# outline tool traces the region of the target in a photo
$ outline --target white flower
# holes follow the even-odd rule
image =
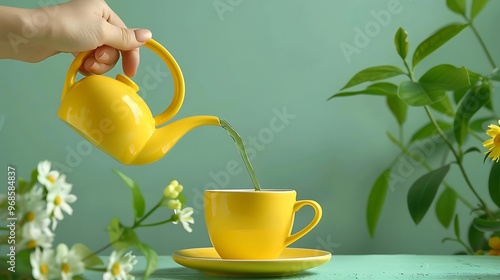
[[[48,236],[53,236],[53,234],[49,228],[50,220],[47,215],[45,209],[39,209],[39,211],[33,211],[27,212],[24,219],[24,223],[22,227],[23,234],[26,235],[32,236],[37,234],[37,231],[41,231],[44,234]]]
[[[51,249],[47,249],[41,250],[37,247],[30,255],[30,261],[32,268],[32,276],[36,279],[43,280],[47,280],[53,276],[54,255],[54,251]]]
[[[18,197],[18,199],[20,206],[18,211],[19,219],[23,222],[23,226],[22,231],[28,231],[41,230],[45,234],[51,236],[53,235],[49,228],[50,220],[46,212],[45,207],[45,201],[42,201],[43,189],[36,184],[30,191],[31,192],[25,194]],[[25,234],[31,235],[35,235],[36,233],[31,232]]]
[[[61,177],[59,172],[55,170],[51,170],[51,164],[50,162],[46,160],[46,161],[39,162],[37,168],[38,173],[37,180],[48,189],[52,188],[57,182],[60,179],[64,180],[64,176],[62,177]]]
[[[16,198],[17,200],[16,204],[18,205],[16,214],[20,220],[24,218],[25,214],[31,209],[38,209],[45,208],[45,202],[43,199],[43,188],[38,185],[34,185],[29,192],[21,195],[18,194]]]
[[[188,207],[181,210],[174,210],[174,214],[177,216],[177,220],[173,221],[174,224],[176,224],[180,221],[187,232],[191,233],[192,231],[191,227],[190,227],[189,223],[194,224],[194,220],[192,216],[192,215],[194,211],[192,207]]]
[[[54,230],[57,224],[57,220],[64,220],[63,211],[70,215],[72,215],[73,210],[69,204],[75,202],[77,199],[76,195],[70,194],[73,185],[66,183],[62,184],[57,184],[51,189],[49,191],[46,198],[47,202],[47,213],[52,216],[52,229]]]
[[[176,180],[172,180],[169,185],[165,188],[163,193],[166,198],[177,198],[180,192],[182,192],[183,188],[183,186],[179,184],[180,183]]]
[[[113,251],[110,257],[110,260],[106,271],[103,276],[103,280],[133,280],[134,276],[130,275],[129,273],[133,268],[133,267],[137,262],[136,257],[129,252],[122,256],[122,252]]]
[[[23,230],[22,233],[22,240],[18,249],[42,247],[44,249],[52,247],[52,242],[54,238],[53,234],[48,234],[40,229],[35,227],[30,230]]]
[[[71,280],[73,276],[79,274],[83,272],[85,268],[80,256],[76,252],[72,250],[68,250],[68,247],[64,244],[59,244],[56,251],[56,263],[60,272],[60,278],[64,280]]]

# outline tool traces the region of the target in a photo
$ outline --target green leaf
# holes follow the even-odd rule
[[[126,249],[132,246],[137,246],[139,240],[137,236],[133,230],[129,228],[125,227],[119,222],[118,218],[114,217],[116,218],[112,218],[107,228],[109,235],[110,242],[117,251]]]
[[[32,188],[38,181],[38,171],[37,169],[33,169],[30,175],[30,181],[28,182],[25,180],[21,178],[19,178],[17,184],[18,182],[17,189],[17,194],[24,194],[29,192]]]
[[[436,210],[436,215],[440,223],[446,228],[448,228],[454,215],[456,203],[456,194],[454,190],[450,188],[446,188],[441,194],[438,199],[435,210]]]
[[[424,58],[432,53],[444,44],[463,30],[468,24],[461,24],[457,23],[455,24],[451,24],[444,27],[440,29],[433,34],[422,42],[416,49],[413,56],[412,60],[413,68]]]
[[[101,259],[96,255],[94,255],[92,251],[87,247],[83,244],[79,243],[72,245],[71,251],[72,250],[78,254],[83,260],[85,267],[85,268],[89,268],[100,265],[104,265]]]
[[[468,153],[475,152],[481,153],[482,152],[478,149],[480,148],[475,147],[471,147],[469,148],[466,150],[465,150],[463,154],[464,154],[464,155]]]
[[[146,280],[150,275],[152,273],[156,270],[158,263],[158,256],[156,252],[150,247],[146,244],[141,242],[138,246],[139,249],[143,254],[146,259],[147,263],[146,268],[144,272],[144,279]]]
[[[491,79],[495,81],[499,81],[500,83],[500,71],[498,67],[494,69]]]
[[[455,90],[453,93],[453,99],[456,105],[457,104],[458,104],[469,90],[473,87],[470,86],[468,86],[461,89]],[[472,85],[472,80],[471,83]]]
[[[471,14],[470,16],[471,20],[474,20],[477,15],[481,12],[484,7],[488,2],[488,0],[473,0],[471,10]]]
[[[137,235],[133,229],[126,227],[125,226],[122,234],[120,238],[120,242],[122,242],[128,245],[127,247],[135,246],[139,246],[137,245],[140,244],[140,241]]]
[[[500,231],[500,221],[497,220],[495,221],[479,218],[475,218],[473,221],[473,225],[479,230],[484,232],[489,231],[494,231],[492,232]]]
[[[420,222],[427,212],[433,201],[436,195],[438,189],[444,178],[448,172],[450,167],[449,165],[445,165],[422,176],[414,182],[409,191],[407,197],[407,202],[409,211],[414,222],[417,224]]]
[[[367,68],[361,71],[354,75],[351,79],[341,90],[357,85],[364,82],[381,80],[389,78],[400,75],[407,74],[402,70],[396,66],[388,65],[381,66],[376,66]]]
[[[400,98],[410,106],[422,106],[429,105],[440,100],[446,96],[446,92],[444,90],[436,91],[427,91],[423,86],[423,85],[417,82],[409,81],[403,81],[400,85],[398,90],[398,94]]]
[[[120,223],[119,219],[115,217],[113,217],[108,225],[106,229],[108,231],[110,243],[114,243],[118,241],[123,232],[123,228]]]
[[[489,156],[491,152],[492,151],[488,151],[487,153],[486,151],[483,161],[483,163],[486,162],[486,158],[487,160]]]
[[[491,89],[489,84],[483,83],[479,88],[477,87],[472,88],[461,101],[457,110],[454,121],[454,134],[458,144],[461,146],[468,132],[468,127],[469,121],[474,114],[481,108],[490,101],[490,97]]]
[[[448,116],[453,117],[455,113],[452,105],[448,96],[445,96],[444,98],[439,101],[430,104],[430,107],[436,111],[444,114]]]
[[[470,82],[468,70],[464,67],[458,68],[452,65],[446,64],[440,64],[428,70],[418,81],[429,91],[434,90],[456,90],[470,85]]]
[[[454,232],[457,239],[460,240],[460,228],[458,214],[455,216],[454,225]]]
[[[452,11],[456,13],[465,17],[466,17],[466,5],[465,0],[447,0],[446,3],[448,8]]]
[[[18,178],[17,187],[17,194],[24,194],[30,191],[30,186],[27,181],[26,181],[22,178]]]
[[[491,198],[498,208],[499,206],[500,208],[500,163],[496,162],[494,162],[490,172],[488,186],[489,184],[489,193]]]
[[[395,117],[399,125],[401,126],[405,123],[407,115],[407,111],[408,107],[406,103],[405,103],[398,97],[388,96],[386,100],[388,106],[392,113]]]
[[[414,133],[410,140],[410,143],[415,142],[415,141],[424,139],[433,135],[437,134],[437,130],[435,128],[432,122],[429,122]],[[443,132],[444,131],[449,129],[453,126],[451,124],[438,120],[436,122]]]
[[[431,104],[433,102],[437,101],[445,96],[445,92],[444,92],[438,96],[434,95],[429,97],[428,94],[422,86],[418,82],[410,81],[402,81],[398,89],[398,94],[401,99],[409,105],[414,106],[422,106]]]
[[[488,248],[488,243],[485,237],[485,236],[484,232],[480,231],[471,223],[469,227],[468,236],[468,240],[470,245],[474,252],[478,250],[483,249],[483,250]]]
[[[401,26],[397,31],[395,35],[394,42],[396,49],[400,57],[404,60],[408,54],[409,44],[407,39],[408,35],[406,31]]]
[[[490,117],[478,118],[470,123],[469,128],[475,131],[484,133],[487,129],[487,125],[485,124],[490,124],[496,122],[496,118],[492,116]]]
[[[368,95],[383,96],[392,96],[397,97],[397,86],[391,83],[383,82],[379,82],[381,83],[375,83],[369,86],[365,89],[360,91],[342,92],[337,93],[333,95],[329,98],[327,99],[329,100],[335,97],[342,97],[358,95],[364,94]]]
[[[388,187],[391,169],[389,168],[382,172],[376,180],[374,184],[371,189],[368,200],[367,205],[367,222],[370,235],[372,237],[374,236],[374,232],[384,203]]]
[[[451,65],[445,64],[438,65],[430,69],[420,78],[418,82],[410,81],[403,81],[400,85],[398,92],[399,97],[408,104],[412,106],[421,106],[428,105],[441,100],[446,97],[446,91],[458,89],[468,85],[469,83],[469,76],[466,68],[457,68]]]
[[[32,270],[32,267],[30,263],[30,253],[33,251],[29,249],[23,249],[15,252],[15,273],[8,272],[8,270],[11,266],[10,261],[10,257],[8,256],[6,251],[2,250],[2,252],[0,255],[0,273],[1,279],[9,280],[12,279],[20,280],[27,279],[33,279],[31,274]],[[4,248],[8,248],[7,246]]]
[[[181,192],[181,194],[180,192],[177,198],[181,203],[181,209],[185,208],[186,203],[186,199],[185,195]]]
[[[138,185],[130,178],[119,171],[118,170],[114,170],[114,171],[125,183],[131,190],[132,192],[134,215],[136,219],[141,217],[144,215],[145,209],[145,201],[140,189]]]
[[[472,88],[481,81],[481,83],[484,79],[481,75],[474,72],[469,69],[467,69],[468,71],[470,84],[462,88],[455,90],[453,94],[453,97],[455,104],[458,104],[460,101],[465,95],[469,90],[471,88]]]

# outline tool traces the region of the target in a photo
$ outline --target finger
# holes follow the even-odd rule
[[[115,48],[121,50],[132,50],[141,46],[147,42],[152,36],[151,32],[146,29],[129,29],[121,27],[116,26],[106,22],[104,29],[103,36],[104,36],[103,40],[104,44]]]
[[[144,29],[135,29],[137,30],[127,29],[125,24],[115,12],[108,7],[104,12],[103,16],[109,24],[107,27],[111,34],[110,39],[113,36],[112,43],[117,45],[113,46],[123,51],[122,52],[122,67],[125,74],[130,77],[135,76],[140,59],[138,47],[142,45],[152,37],[151,31]],[[123,44],[122,47],[118,47],[118,44]],[[129,48],[123,45],[134,46]],[[116,42],[120,40],[122,42]]]
[[[120,28],[129,30],[129,31],[133,30],[134,32],[135,37],[138,42],[142,43],[141,45],[151,38],[152,36],[151,31],[147,29],[128,29],[124,22],[121,19],[116,13],[108,7],[104,12],[103,17],[110,24]]]
[[[95,50],[95,51],[94,55],[98,63],[103,64],[110,65],[114,66],[118,60],[120,56],[119,52],[117,49],[104,45],[99,47]]]
[[[124,72],[127,76],[131,77],[135,76],[140,60],[139,51],[139,49],[138,48],[130,51],[122,51],[122,67]]]
[[[83,62],[81,66],[80,64],[79,70],[78,70],[82,75],[87,76],[94,74],[92,73],[86,69],[86,67]],[[81,53],[77,52],[72,52],[72,54],[75,58],[76,57]],[[93,54],[89,55],[92,56],[92,55]]]
[[[99,63],[96,59],[95,57],[89,57],[83,62],[84,69],[92,74],[103,74],[111,70],[114,66],[114,64],[109,64]]]

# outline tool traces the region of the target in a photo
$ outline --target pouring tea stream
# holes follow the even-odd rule
[[[233,138],[246,166],[256,190],[260,188],[240,137],[225,121],[221,121],[218,117],[202,115],[188,117],[167,123],[180,109],[184,100],[185,90],[184,79],[180,68],[174,58],[164,47],[151,38],[144,45],[161,57],[168,67],[172,75],[174,87],[173,98],[170,105],[161,113],[154,116],[145,101],[138,95],[139,87],[130,79],[124,75],[118,74],[115,79],[102,75],[92,75],[83,78],[79,81],[75,81],[76,75],[85,58],[90,55],[91,51],[84,52],[78,55],[69,67],[62,93],[61,102],[57,115],[78,133],[102,151],[124,164],[131,165],[147,164],[159,160],[187,133],[193,129],[201,126],[210,125],[220,126],[226,129]]]

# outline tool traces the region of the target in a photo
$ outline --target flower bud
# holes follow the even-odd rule
[[[182,185],[179,184],[177,180],[172,180],[169,185],[165,188],[163,193],[165,198],[177,198],[180,192],[182,192],[183,188]]]
[[[171,200],[167,202],[167,207],[173,210],[180,210],[182,206],[182,204],[179,200],[175,199],[176,200]]]

